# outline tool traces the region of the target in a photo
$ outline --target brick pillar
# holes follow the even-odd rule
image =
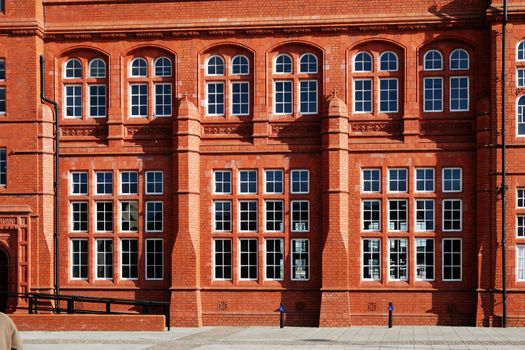
[[[180,103],[177,117],[173,123],[173,214],[174,224],[173,249],[171,253],[171,324],[182,327],[195,327],[202,326],[202,314],[200,292],[200,173],[200,154],[201,124],[198,110],[194,104],[188,100],[186,95]]]
[[[334,94],[330,101],[328,113],[322,120],[322,155],[323,177],[323,192],[322,196],[323,214],[322,290],[321,295],[320,326],[350,326],[350,306],[348,290],[349,271],[348,266],[348,243],[349,239],[348,222],[349,189],[348,182],[348,114],[346,104]]]

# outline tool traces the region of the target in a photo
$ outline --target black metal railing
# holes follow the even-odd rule
[[[165,324],[168,330],[170,330],[170,302],[135,300],[127,299],[105,298],[66,295],[62,295],[39,293],[12,293],[0,291],[0,294],[8,298],[13,298],[26,300],[28,306],[16,305],[8,301],[7,306],[8,310],[27,309],[29,314],[37,314],[40,312],[45,312],[75,314],[163,314],[165,317]],[[128,308],[119,307],[117,306],[128,306]]]

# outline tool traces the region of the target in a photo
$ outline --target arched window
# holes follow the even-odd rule
[[[172,69],[171,60],[166,57],[159,57],[161,58],[157,58],[154,62],[155,76],[160,77],[171,77],[172,75]]]
[[[439,51],[435,50],[430,50],[424,54],[424,70],[430,71],[431,70],[442,70],[443,68],[443,57],[441,53]]]
[[[66,62],[65,67],[65,78],[82,78],[82,66],[79,60],[75,59],[71,59]]]
[[[287,55],[281,54],[276,57],[275,62],[275,67],[274,69],[275,73],[282,74],[291,73],[293,72],[292,67],[292,61],[291,57]]]
[[[207,64],[207,75],[215,75],[220,76],[224,75],[225,66],[224,65],[224,59],[218,55],[214,55],[209,58]]]
[[[525,40],[524,40],[520,42],[517,47],[517,61],[525,61]]]
[[[242,55],[238,55],[238,56],[233,57],[231,65],[231,75],[248,75],[249,73],[249,61],[247,57]]]
[[[387,52],[383,52],[379,57],[380,65],[379,71],[397,71],[398,69],[398,61],[397,56],[394,52],[390,51],[385,51]]]
[[[101,59],[95,58],[97,59],[92,59],[89,64],[89,77],[92,78],[105,78],[106,76],[106,67],[105,62]]]
[[[520,96],[517,102],[517,110],[516,114],[517,124],[517,135],[520,136],[525,136],[525,95],[521,96]]]
[[[145,59],[143,58],[136,58],[132,60],[131,65],[131,69],[130,76],[133,77],[146,77],[147,75],[147,63]]]
[[[80,119],[93,118],[103,118],[107,116],[107,80],[106,63],[103,59],[89,55],[84,55],[77,58],[69,59],[64,66],[64,77],[63,96],[64,114],[65,118],[76,118]],[[87,76],[82,75],[82,65],[89,67]]]
[[[463,49],[456,49],[451,52],[449,62],[449,69],[452,70],[468,70],[469,68],[469,56],[467,52]]]
[[[299,72],[301,73],[316,74],[318,71],[318,66],[317,57],[314,55],[310,53],[305,53],[307,54],[303,54],[300,58]]]
[[[360,52],[355,55],[354,60],[354,72],[371,72],[372,70],[372,57],[369,53],[365,52]]]

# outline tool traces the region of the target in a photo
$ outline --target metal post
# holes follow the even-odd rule
[[[111,301],[107,301],[106,304],[106,314],[110,314],[111,312]]]
[[[388,306],[388,328],[392,328],[393,324],[393,306],[391,302],[390,302]]]
[[[283,304],[281,303],[279,308],[280,316],[280,328],[284,328],[284,315],[285,309]]]
[[[507,10],[507,0],[503,0],[502,40],[502,98],[501,102],[502,114],[502,129],[501,133],[502,141],[502,182],[501,186],[502,202],[502,281],[502,327],[505,328],[507,323],[507,298],[506,275],[507,272],[506,267],[506,200],[507,193],[506,172],[506,117],[505,113],[506,107],[506,40]]]
[[[68,298],[67,301],[67,313],[69,314],[73,314],[74,312],[74,302],[75,302],[74,298]]]

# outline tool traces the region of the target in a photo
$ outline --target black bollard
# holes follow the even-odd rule
[[[393,306],[391,302],[390,302],[388,306],[388,328],[392,328],[392,324],[393,318],[392,314],[393,312]]]
[[[284,310],[284,306],[281,302],[279,309],[280,315],[280,328],[284,328],[284,314],[285,308]]]

